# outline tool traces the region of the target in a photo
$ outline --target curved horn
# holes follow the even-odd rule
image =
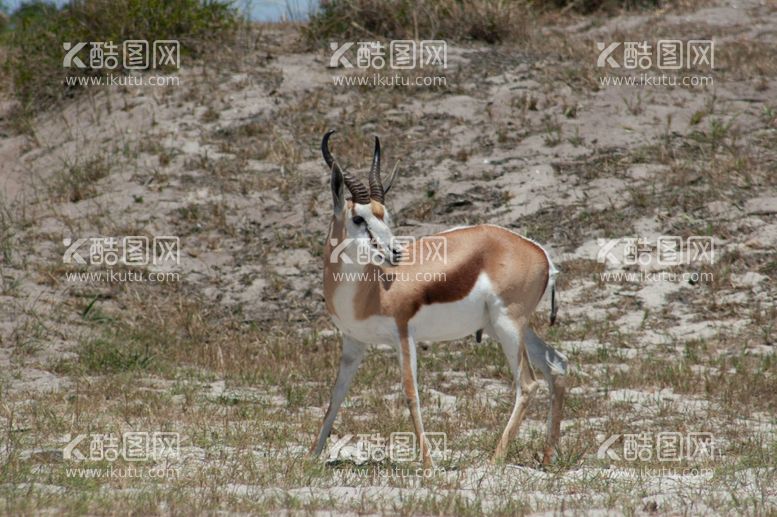
[[[368,204],[370,201],[370,193],[362,182],[349,173],[342,170],[331,154],[329,149],[328,142],[330,137],[336,130],[330,130],[324,135],[321,146],[322,153],[325,161],[330,170],[339,170],[347,187],[351,194],[354,202],[360,204]]]
[[[381,154],[379,137],[375,136],[375,140],[373,160],[369,175],[370,197],[378,202],[383,203],[385,194],[380,174],[380,162]]]

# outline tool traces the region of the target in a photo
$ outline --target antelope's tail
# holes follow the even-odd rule
[[[553,264],[548,256],[548,264],[549,268],[548,277],[548,283],[546,287],[546,291],[550,290],[550,295],[551,311],[549,320],[551,327],[555,322],[558,308],[556,300],[556,278],[559,272],[559,271]]]

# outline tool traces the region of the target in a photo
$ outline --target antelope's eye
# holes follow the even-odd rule
[[[362,217],[357,215],[352,218],[352,222],[356,225],[358,226],[363,224],[365,223],[365,219]]]

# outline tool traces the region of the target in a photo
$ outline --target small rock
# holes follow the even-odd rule
[[[226,387],[224,379],[219,381],[216,381],[210,384],[210,390],[209,397],[215,398],[221,396],[224,392]]]
[[[645,180],[655,176],[668,168],[664,165],[658,164],[634,164],[627,169],[626,174],[629,177],[636,180]]]
[[[746,246],[753,249],[769,249],[777,247],[777,225],[773,224],[765,225],[761,227],[755,232],[753,237],[749,238],[745,243]]]
[[[752,287],[757,285],[764,280],[769,278],[767,276],[756,272],[747,272],[743,274],[732,274],[730,278],[733,286],[736,287]]]
[[[43,463],[52,463],[61,462],[63,459],[63,449],[33,449],[31,450],[23,451],[20,455],[22,459],[35,461]]]
[[[714,201],[709,203],[708,203],[706,207],[710,214],[717,217],[728,215],[733,215],[739,211],[730,203],[723,201]]]
[[[777,213],[777,197],[761,197],[748,200],[745,204],[745,210],[748,215],[768,215]]]

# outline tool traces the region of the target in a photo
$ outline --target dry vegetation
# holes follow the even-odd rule
[[[63,79],[68,76],[75,76],[107,74],[111,70],[63,68],[62,46],[64,42],[113,42],[119,45],[126,39],[153,41],[176,39],[180,41],[185,55],[201,57],[209,51],[209,47],[229,44],[238,23],[235,11],[226,1],[203,2],[199,0],[77,0],[58,6],[44,2],[27,2],[14,11],[8,22],[9,27],[0,35],[4,41],[4,69],[12,84],[11,91],[18,101],[19,117],[56,106],[57,102],[74,96],[80,92],[77,86],[63,86]],[[123,62],[119,59],[115,72],[125,72]]]
[[[686,4],[614,17],[588,13],[590,2],[571,2],[561,21],[557,10],[522,26],[520,36],[492,47],[472,30],[489,19],[512,24],[498,9],[526,9],[523,3],[479,1],[470,3],[420,2],[418,11],[377,20],[374,2],[338,2],[309,28],[258,25],[231,40],[228,63],[184,62],[181,88],[91,90],[53,111],[28,116],[24,133],[5,128],[2,174],[16,194],[0,199],[0,513],[140,514],[317,512],[468,515],[605,510],[627,513],[680,513],[774,514],[777,503],[777,395],[775,346],[777,247],[777,73],[773,61],[751,34],[777,22],[775,9],[748,2],[741,20],[726,6]],[[510,375],[497,343],[470,339],[425,347],[419,354],[419,373],[426,428],[447,433],[451,458],[439,464],[447,470],[430,478],[373,476],[393,463],[318,462],[304,455],[320,422],[339,359],[339,340],[323,309],[320,265],[330,202],[318,147],[320,136],[330,127],[340,128],[332,147],[343,164],[362,172],[368,165],[371,133],[381,134],[388,166],[400,159],[401,174],[389,200],[400,233],[419,235],[457,224],[495,221],[548,244],[560,268],[561,313],[554,327],[539,313],[533,328],[568,356],[573,366],[558,463],[542,470],[536,458],[543,441],[546,392],[541,390],[503,467],[487,463],[511,407]],[[354,37],[377,32],[386,38],[433,34],[463,41],[450,45],[447,89],[332,87],[327,54],[311,50],[305,35],[335,21],[353,27],[324,27]],[[594,40],[652,39],[674,35],[684,38],[721,34],[714,89],[601,89],[592,49]],[[179,235],[181,242],[180,280],[161,283],[71,282],[65,274],[96,269],[62,264],[63,237]],[[596,239],[645,235],[713,235],[719,259],[698,271],[714,275],[708,282],[629,283],[602,279],[608,267],[596,261]],[[171,477],[93,478],[68,474],[70,468],[132,467],[126,460],[74,462],[62,458],[67,435],[134,431],[180,432],[181,457],[170,459]],[[395,352],[379,346],[365,359],[335,426],[335,435],[405,431],[412,428],[399,385]],[[609,434],[712,431],[724,455],[716,459],[673,463],[673,469],[710,469],[710,474],[650,476],[643,470],[668,466],[654,459],[636,463],[597,458],[597,448]],[[642,17],[632,30],[620,28],[632,16]]]

